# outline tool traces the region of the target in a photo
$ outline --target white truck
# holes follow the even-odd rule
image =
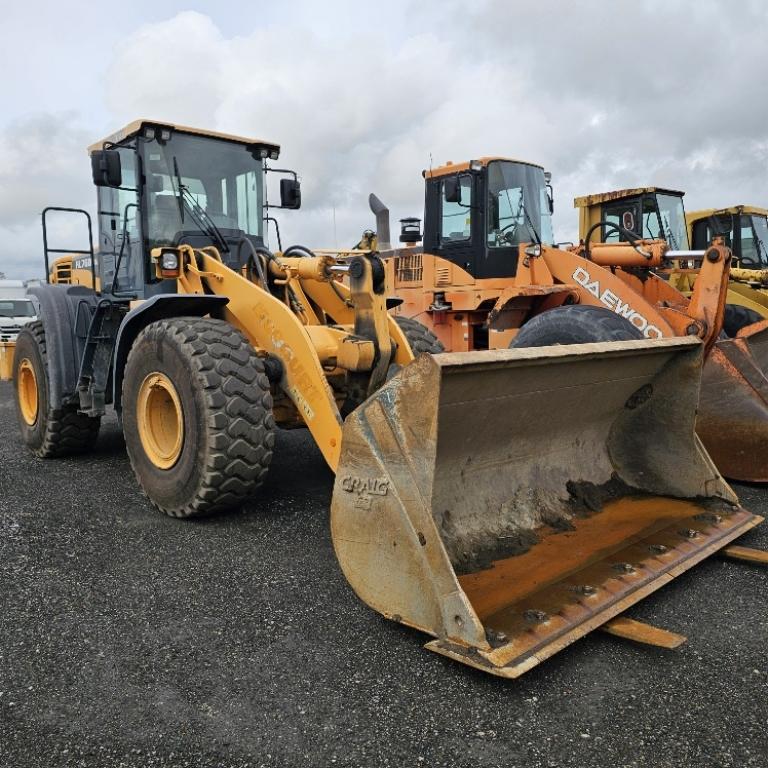
[[[37,319],[37,306],[33,299],[27,295],[27,288],[23,281],[2,279],[0,283],[0,380],[10,378],[10,373],[16,337],[24,325]]]
[[[15,341],[16,337],[23,326],[37,318],[37,310],[32,298],[27,295],[27,289],[25,283],[20,280],[0,280],[0,342]]]

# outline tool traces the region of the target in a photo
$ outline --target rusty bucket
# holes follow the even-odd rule
[[[399,373],[346,419],[332,504],[331,527],[336,554],[345,575],[360,599],[387,617],[432,634],[427,648],[503,677],[516,677],[613,617],[757,524],[761,519],[742,509],[694,433],[703,348],[696,339],[666,339],[422,356]]]
[[[768,320],[743,328],[735,338],[716,341],[705,363],[702,379],[697,431],[711,457],[722,474],[729,479],[747,482],[768,482],[768,376]]]

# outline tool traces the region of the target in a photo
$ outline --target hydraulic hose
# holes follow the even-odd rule
[[[652,256],[638,247],[637,242],[641,239],[636,233],[617,224],[604,220],[600,220],[591,226],[587,232],[585,239],[585,258],[590,259],[590,242],[593,232],[600,227],[609,228],[626,237],[630,244],[639,254],[648,259]]]
[[[288,247],[283,253],[282,255],[286,257],[293,256],[303,256],[313,258],[317,258],[316,254],[309,248],[302,245],[297,244]]]
[[[263,246],[256,246],[247,238],[244,237],[239,240],[236,253],[238,264],[240,261],[241,250],[244,244],[248,246],[251,252],[248,259],[247,266],[250,271],[251,265],[255,264],[260,281],[265,290],[269,292],[269,287],[263,265],[259,254],[265,255],[268,260],[276,259],[270,250]]]

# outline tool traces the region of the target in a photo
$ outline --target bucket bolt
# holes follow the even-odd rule
[[[668,547],[663,544],[653,544],[649,546],[649,551],[655,554],[663,554],[668,551]]]
[[[546,623],[550,617],[545,611],[533,609],[527,609],[523,615],[525,620],[531,623],[540,624]]]
[[[635,573],[635,567],[630,563],[625,562],[623,563],[616,563],[613,567],[614,570],[620,573],[630,574]]]
[[[486,637],[492,648],[498,648],[508,643],[508,636],[504,632],[495,630],[489,627],[486,631]]]

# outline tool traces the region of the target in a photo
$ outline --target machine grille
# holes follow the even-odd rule
[[[398,256],[396,263],[396,278],[398,282],[421,282],[423,273],[422,258],[422,254],[407,254],[409,255]]]

